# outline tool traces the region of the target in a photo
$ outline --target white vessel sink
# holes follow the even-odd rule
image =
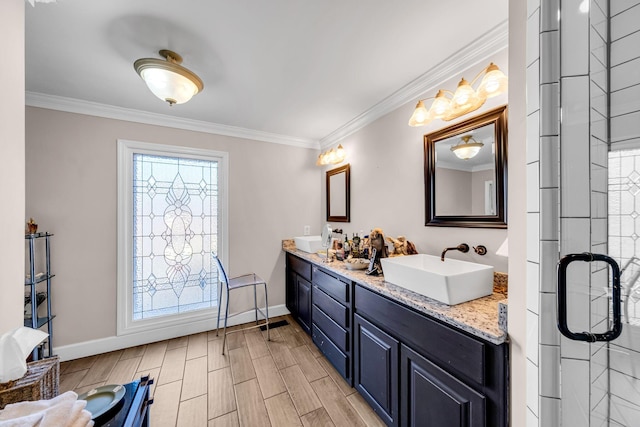
[[[452,259],[447,259],[443,262],[439,257],[425,254],[402,256],[381,259],[384,276],[386,281],[417,293],[450,305],[454,305],[492,294],[493,290],[493,267],[486,265]]]
[[[322,243],[321,236],[303,236],[301,237],[294,237],[295,244],[297,249],[309,253],[315,253],[322,249]]]

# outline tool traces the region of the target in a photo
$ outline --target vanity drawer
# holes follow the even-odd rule
[[[304,278],[308,281],[311,281],[311,273],[312,267],[310,263],[303,260],[292,255],[288,255],[288,262],[290,269],[297,273],[299,275]]]
[[[313,324],[323,331],[326,336],[344,352],[346,353],[350,351],[349,338],[349,333],[332,320],[321,310],[317,306],[313,306],[312,313]]]
[[[481,385],[485,385],[485,344],[450,327],[431,319],[425,314],[418,313],[413,310],[376,293],[360,286],[356,286],[354,299],[356,312],[376,324],[382,319],[387,332],[424,354],[448,369],[459,372]]]
[[[315,266],[313,268],[313,283],[317,285],[322,290],[339,301],[345,303],[349,301],[349,285],[343,282],[336,277],[327,273]]]
[[[313,341],[320,350],[327,358],[329,361],[344,378],[351,384],[349,358],[314,324],[312,327],[312,337]]]
[[[313,304],[318,306],[321,310],[342,327],[346,329],[349,327],[349,309],[319,289],[317,285],[313,285],[312,298]]]

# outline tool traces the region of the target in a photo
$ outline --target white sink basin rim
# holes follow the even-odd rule
[[[446,258],[444,262],[437,256],[422,254],[403,256],[381,259],[384,278],[388,282],[449,305],[455,305],[492,294],[493,290],[493,266]]]

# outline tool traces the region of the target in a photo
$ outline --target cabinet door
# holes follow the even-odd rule
[[[311,283],[299,276],[296,276],[296,280],[297,284],[296,288],[297,298],[297,317],[303,329],[309,334],[311,330]]]
[[[380,417],[388,425],[398,425],[398,362],[399,342],[375,326],[356,314],[354,318],[354,386]]]
[[[401,384],[402,426],[436,426],[459,427],[486,427],[486,406],[485,397],[437,366],[408,347],[401,345]]]

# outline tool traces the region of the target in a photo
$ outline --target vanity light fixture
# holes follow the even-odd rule
[[[408,123],[411,126],[423,126],[429,123],[434,119],[449,121],[476,110],[482,106],[488,98],[498,95],[506,91],[508,84],[507,77],[494,63],[490,63],[470,83],[462,77],[455,92],[442,89],[438,91],[435,97],[419,100],[413,113]],[[428,110],[423,102],[433,98],[433,102]],[[473,86],[482,75],[483,77],[476,91]]]
[[[317,159],[316,164],[318,166],[322,166],[332,164],[337,164],[342,162],[346,159],[346,154],[344,149],[340,143],[337,148],[333,148],[320,154]]]
[[[153,94],[162,100],[168,102],[170,106],[185,103],[190,100],[193,96],[202,91],[204,86],[202,80],[194,73],[188,69],[180,65],[182,62],[182,57],[178,54],[172,51],[163,49],[158,52],[165,60],[150,58],[145,58],[139,59],[134,62],[134,67],[136,71],[144,81]]]
[[[451,151],[459,158],[463,160],[467,160],[476,156],[484,144],[473,139],[471,135],[465,135],[461,137],[462,142],[456,145],[450,147]]]

